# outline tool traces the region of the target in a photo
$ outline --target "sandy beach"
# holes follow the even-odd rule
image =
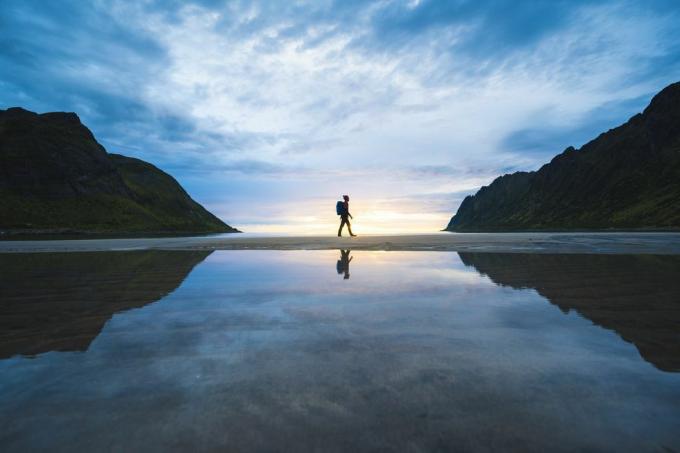
[[[463,234],[447,233],[436,234],[359,236],[354,238],[327,236],[264,236],[241,234],[214,236],[144,238],[56,240],[14,240],[0,241],[0,253],[65,252],[144,250],[314,250],[341,249],[385,251],[434,251],[536,253],[592,253],[615,254],[680,254],[680,233],[467,233]]]

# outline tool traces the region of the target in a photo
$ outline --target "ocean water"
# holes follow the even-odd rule
[[[4,451],[142,451],[157,450],[228,451],[680,451],[680,256],[495,254],[491,253],[327,251],[128,252],[0,255],[0,449]]]

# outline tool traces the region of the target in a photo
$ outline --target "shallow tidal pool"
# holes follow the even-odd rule
[[[0,451],[147,451],[151,450],[290,451],[493,451],[680,451],[680,256],[459,253],[450,252],[250,251],[151,251],[0,255]]]

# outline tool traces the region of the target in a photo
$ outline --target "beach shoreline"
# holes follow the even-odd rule
[[[250,236],[245,234],[217,236],[171,237],[49,240],[10,240],[0,241],[0,253],[81,252],[142,250],[318,250],[341,249],[376,251],[441,251],[519,253],[585,253],[608,254],[680,254],[680,233],[632,233],[616,232],[550,233],[454,233],[358,236],[354,238],[329,236]]]

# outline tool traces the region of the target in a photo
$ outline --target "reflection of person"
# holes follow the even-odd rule
[[[349,270],[349,264],[353,257],[350,257],[351,250],[340,250],[341,256],[336,265],[337,273],[340,274],[344,274],[344,279],[349,279],[350,275]]]
[[[351,229],[351,225],[348,218],[353,218],[349,211],[349,195],[343,195],[344,202],[342,205],[343,209],[339,213],[341,219],[340,226],[338,232],[338,237],[341,237],[343,228],[346,223],[348,231],[351,237],[356,236]]]

